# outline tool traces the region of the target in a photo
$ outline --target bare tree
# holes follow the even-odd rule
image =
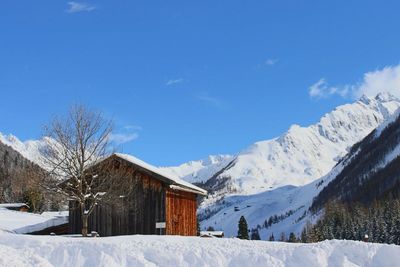
[[[51,183],[47,183],[48,189],[55,189],[70,200],[76,201],[81,211],[82,225],[82,235],[87,237],[88,231],[88,219],[97,204],[107,193],[111,187],[103,183],[109,180],[97,174],[99,170],[95,168],[91,168],[94,164],[108,157],[112,152],[109,139],[113,126],[112,120],[105,119],[101,113],[90,110],[83,106],[79,105],[72,107],[67,115],[63,117],[55,117],[45,128],[44,132],[46,143],[46,147],[44,153],[45,163],[51,174]]]

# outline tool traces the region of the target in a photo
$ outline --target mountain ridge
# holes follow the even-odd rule
[[[185,164],[175,167],[163,168],[172,170],[179,176],[180,166],[185,166],[185,175],[180,178],[203,185],[214,195],[240,194],[244,195],[258,193],[287,185],[293,185],[297,186],[306,184],[328,173],[347,152],[351,146],[366,136],[400,107],[400,99],[388,94],[379,94],[374,97],[363,96],[356,102],[339,106],[331,112],[326,114],[315,124],[305,127],[294,124],[283,134],[275,138],[256,142],[233,156],[229,156],[229,160],[217,162],[209,165],[201,164],[191,173],[189,164]],[[197,179],[191,179],[193,175]],[[226,168],[229,163],[231,167]]]

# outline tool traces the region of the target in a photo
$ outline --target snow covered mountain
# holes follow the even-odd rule
[[[248,223],[250,229],[258,228],[262,240],[266,240],[272,233],[278,238],[282,232],[287,235],[292,232],[299,236],[307,221],[314,222],[319,218],[319,214],[313,215],[309,210],[313,202],[313,198],[317,196],[325,186],[337,176],[341,172],[348,161],[346,157],[326,175],[308,184],[301,186],[297,186],[289,185],[266,191],[258,194],[248,195],[228,195],[217,200],[212,197],[204,200],[199,207],[199,211],[201,222],[201,229],[206,229],[211,226],[217,230],[223,230],[226,237],[236,237],[238,228],[238,222],[241,216],[245,217]]]
[[[185,163],[179,166],[162,168],[166,172],[193,183],[201,184],[216,195],[237,194],[245,195],[258,193],[287,185],[293,185],[297,186],[306,184],[324,175],[347,153],[349,148],[368,134],[393,113],[400,105],[400,100],[388,94],[380,94],[374,98],[364,96],[357,102],[337,107],[334,111],[323,116],[317,124],[306,127],[294,125],[285,133],[281,136],[270,140],[257,142],[234,156],[230,155],[221,155],[211,156],[202,160]],[[0,142],[11,147],[29,160],[43,166],[41,151],[45,145],[45,140],[31,140],[23,142],[13,135],[4,135],[0,133]]]
[[[180,177],[180,178],[192,183],[203,183],[207,181],[210,177],[230,163],[235,157],[231,155],[211,155],[205,159],[196,161],[192,161],[188,162],[176,167],[162,167],[161,169],[170,174]]]
[[[240,152],[234,157],[230,156],[214,161],[210,161],[206,164],[202,161],[185,163],[177,167],[166,168],[178,176],[191,182],[202,182],[204,187],[216,196],[223,196],[229,194],[238,194],[243,195],[254,194],[288,185],[293,185],[297,186],[306,184],[328,173],[341,157],[347,154],[349,148],[367,135],[400,107],[400,100],[388,94],[380,94],[375,97],[363,97],[354,103],[340,106],[331,112],[323,116],[318,123],[307,127],[303,127],[296,125],[291,126],[289,130],[281,136],[270,140],[258,142]]]
[[[43,165],[43,159],[41,151],[45,146],[46,145],[44,140],[29,140],[24,142],[20,141],[17,137],[11,134],[5,135],[0,132],[0,143],[1,143],[10,147],[14,150],[18,152],[25,158],[41,166]]]
[[[241,215],[245,216],[251,228],[258,228],[263,239],[268,238],[272,233],[277,237],[282,233],[294,232],[299,235],[307,221],[313,222],[318,218],[325,203],[334,200],[339,200],[351,203],[356,202],[370,203],[385,197],[400,198],[400,178],[398,171],[400,164],[400,110],[398,110],[370,134],[351,148],[349,152],[328,174],[304,186],[286,186],[258,194],[245,196],[229,196],[216,202],[211,199],[207,199],[201,204],[200,213],[203,217],[202,228],[212,226],[217,229],[223,229],[227,236],[236,236],[237,223]]]
[[[19,202],[23,201],[25,191],[37,186],[34,179],[36,178],[35,173],[38,173],[42,170],[34,163],[35,159],[33,156],[29,161],[27,158],[27,150],[24,150],[24,156],[15,149],[13,147],[20,149],[26,146],[22,143],[19,140],[12,136],[5,137],[0,134],[0,159],[1,157],[0,166],[0,202]],[[32,148],[32,143],[28,142],[25,149]]]
[[[165,167],[164,171],[190,182],[200,184],[212,193],[200,204],[201,227],[213,226],[218,229],[223,229],[227,235],[236,235],[237,223],[241,215],[245,215],[251,228],[259,225],[261,235],[264,239],[272,232],[276,233],[292,231],[297,232],[301,231],[305,219],[314,220],[307,213],[314,197],[318,195],[326,183],[334,178],[342,169],[346,160],[339,161],[349,152],[351,147],[365,137],[379,125],[390,118],[400,106],[400,100],[388,94],[380,94],[375,97],[363,97],[354,103],[340,106],[333,111],[323,116],[319,122],[313,125],[305,127],[294,125],[285,133],[281,136],[270,140],[258,142],[245,149],[234,156],[228,155],[211,156],[203,160],[189,162],[176,167]],[[44,141],[32,141],[22,142],[13,136],[5,136],[0,134],[0,142],[6,144],[30,160],[40,164],[41,160],[40,150],[44,145]],[[265,223],[273,216],[275,223],[265,228]]]

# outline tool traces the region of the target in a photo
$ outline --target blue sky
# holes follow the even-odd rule
[[[272,138],[286,131],[291,124],[309,125],[339,104],[350,102],[363,92],[374,94],[377,86],[396,94],[400,84],[400,36],[398,32],[400,21],[398,1],[244,1],[149,1],[29,1],[3,0],[0,9],[0,126],[1,133],[15,133],[21,140],[40,138],[42,127],[55,114],[64,113],[73,103],[81,103],[102,111],[116,122],[115,134],[120,150],[137,156],[155,165],[173,165],[219,153],[235,153],[256,141]]]

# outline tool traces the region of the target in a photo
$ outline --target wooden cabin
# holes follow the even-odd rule
[[[211,237],[222,238],[224,237],[224,232],[222,231],[201,231],[200,233],[200,237],[204,237],[209,238]]]
[[[0,208],[4,208],[10,210],[24,212],[28,212],[29,210],[29,206],[27,204],[23,203],[2,203],[1,205],[0,203]]]
[[[112,203],[102,202],[97,205],[89,217],[88,230],[97,232],[102,236],[129,235],[133,234],[156,235],[174,235],[193,236],[197,235],[197,196],[206,195],[206,191],[185,181],[167,174],[155,167],[129,155],[116,153],[96,165],[107,164],[107,166],[117,166],[117,176],[109,179],[116,179],[116,183],[121,185],[123,191],[110,192],[106,194],[116,194]],[[74,234],[81,233],[81,211],[76,201],[69,201],[69,233]]]

